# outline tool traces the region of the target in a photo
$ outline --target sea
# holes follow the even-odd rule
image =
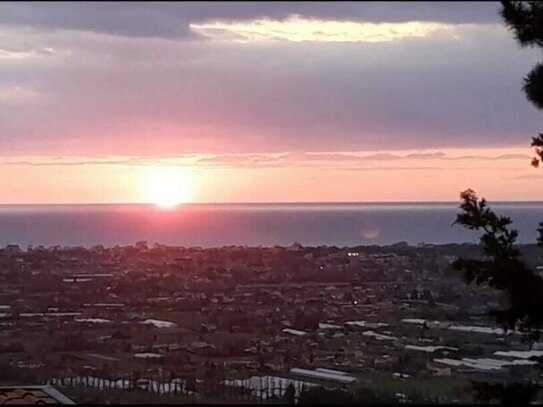
[[[234,245],[261,246],[288,246],[296,242],[306,246],[328,245],[341,247],[363,245],[388,245],[403,241],[412,245],[478,242],[478,233],[453,224],[459,210],[458,203],[303,203],[259,204],[184,204],[168,209],[146,204],[100,205],[0,205],[0,247],[15,243],[21,247],[43,245],[81,246],[90,247],[100,244],[105,246],[130,245],[138,241],[188,247],[218,247]],[[543,202],[500,202],[489,204],[497,213],[511,217],[514,228],[520,231],[519,243],[532,243],[536,241],[538,223],[543,220]]]

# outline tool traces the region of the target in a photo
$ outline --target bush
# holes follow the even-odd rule
[[[332,405],[351,404],[355,404],[354,398],[352,394],[346,391],[340,390],[328,390],[323,387],[314,387],[303,391],[299,397],[298,404],[325,404]]]

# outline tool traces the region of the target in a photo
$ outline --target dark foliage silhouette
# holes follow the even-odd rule
[[[523,47],[538,47],[543,48],[543,2],[539,1],[502,1],[502,8],[501,15],[508,28],[513,31],[515,37],[519,45]],[[529,101],[539,109],[543,109],[543,64],[539,63],[528,73],[523,82],[523,89]],[[543,133],[539,133],[537,137],[533,137],[531,145],[535,148],[536,155],[531,162],[537,168],[543,159]]]
[[[507,308],[491,311],[498,323],[506,329],[519,329],[523,334],[523,338],[530,343],[530,347],[540,338],[543,325],[543,279],[531,269],[527,267],[515,245],[519,233],[511,227],[512,219],[498,215],[489,208],[485,199],[479,199],[473,190],[469,189],[461,193],[461,210],[455,222],[471,230],[482,232],[480,243],[484,252],[484,259],[457,259],[453,265],[455,269],[462,272],[467,283],[486,284],[494,289],[506,293],[509,304]],[[509,29],[513,31],[518,44],[522,47],[530,46],[543,48],[543,2],[535,1],[501,1],[502,7],[501,16]],[[503,384],[478,382],[473,384],[476,400],[485,402],[498,401],[504,404],[529,404],[537,394],[540,388],[537,384],[522,382]],[[522,87],[528,100],[538,109],[543,109],[543,64],[539,63],[524,78]],[[533,137],[531,145],[535,150],[535,156],[532,160],[532,165],[537,168],[543,160],[543,133],[539,133],[537,137]],[[538,244],[543,248],[543,221],[538,228]]]

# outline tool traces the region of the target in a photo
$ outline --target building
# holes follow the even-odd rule
[[[39,385],[37,386],[0,386],[0,404],[23,404],[27,405],[38,404],[76,404],[71,399],[50,385]]]

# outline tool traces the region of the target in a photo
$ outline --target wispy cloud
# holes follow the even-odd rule
[[[446,24],[431,22],[414,21],[397,23],[379,23],[327,20],[306,18],[299,15],[295,15],[283,20],[261,19],[249,21],[217,21],[202,23],[190,23],[191,30],[198,34],[215,39],[238,42],[250,42],[271,40],[301,42],[307,41],[328,42],[367,42],[372,43],[385,42],[407,38],[420,38],[439,31],[452,32],[452,26]]]
[[[190,161],[191,156],[183,157],[165,157],[113,156],[109,157],[105,156],[95,156],[89,157],[85,156],[67,157],[24,157],[23,159],[11,158],[7,158],[0,163],[1,165],[24,166],[71,166],[94,165],[167,165],[174,161],[180,162],[184,159]]]
[[[396,166],[386,167],[380,166],[378,167],[356,167],[338,168],[339,171],[351,171],[355,172],[362,171],[423,171],[450,171],[454,168],[454,171],[461,171],[486,170],[493,169],[490,167],[457,167],[453,168],[449,167],[427,166]]]
[[[230,154],[228,155],[216,155],[203,157],[198,160],[199,163],[222,164],[237,164],[241,162],[250,163],[266,163],[275,162],[279,160],[280,156],[275,155],[253,154]]]
[[[450,155],[444,152],[423,152],[403,154],[381,152],[379,153],[370,154],[364,153],[365,154],[329,153],[291,153],[281,156],[281,159],[293,161],[329,161],[360,162],[382,161],[415,160],[440,160],[447,161],[470,160],[485,160],[490,161],[513,160],[529,160],[531,156],[524,154],[479,155]]]
[[[511,177],[508,179],[521,180],[539,180],[543,179],[543,174],[525,174],[527,175],[523,175]]]
[[[31,154],[76,154],[165,155],[190,152],[217,154],[280,151],[331,151],[483,147],[521,143],[538,128],[538,112],[528,109],[517,82],[541,55],[516,50],[514,41],[495,16],[496,24],[470,24],[476,13],[483,17],[496,12],[500,4],[463,7],[456,5],[352,3],[322,5],[311,3],[242,4],[176,5],[74,4],[41,5],[37,3],[0,5],[0,29],[2,110],[0,114],[0,155]],[[321,42],[295,43],[289,40],[277,40],[272,47],[259,42],[244,46],[202,40],[200,35],[184,36],[189,23],[200,25],[215,22],[249,23],[263,19],[284,24],[292,14],[301,15],[302,25],[309,22],[311,36],[314,22],[339,22],[322,33],[335,40],[333,29],[351,35],[350,23],[383,36],[382,27],[408,27],[413,20],[453,28],[464,40],[452,43],[449,34],[429,33],[426,38],[369,43],[363,32],[362,42]],[[4,90],[13,85],[31,88],[45,96],[41,104],[30,98],[24,109],[3,100],[22,99],[22,94]],[[402,35],[411,35],[410,31],[397,31]],[[50,58],[39,53],[54,52]]]
[[[411,153],[402,155],[385,152],[381,152],[379,153],[364,153],[360,154],[348,153],[288,153],[280,158],[291,160],[300,161],[392,161],[404,159],[450,159],[445,153],[441,152],[417,153]]]
[[[37,97],[39,93],[31,89],[26,87],[16,86],[12,86],[8,87],[0,87],[0,102],[15,103],[24,102]]]
[[[51,48],[45,48],[37,50],[17,51],[13,50],[9,50],[0,48],[0,60],[11,60],[9,59],[17,60],[30,58],[42,55],[52,55],[55,51]]]
[[[451,157],[447,159],[456,160],[471,160],[469,159],[485,160],[528,160],[532,158],[528,155],[524,154],[502,154],[504,155],[492,156],[481,156],[479,155],[467,156]]]
[[[491,24],[499,22],[497,11],[499,6],[498,2],[475,2],[465,7],[452,2],[442,2],[435,4],[424,2],[311,2],[303,1],[281,2],[272,1],[260,2],[241,2],[215,2],[205,4],[201,2],[92,2],[88,3],[82,2],[0,2],[0,24],[7,25],[53,29],[76,30],[120,36],[144,37],[183,38],[190,37],[189,23],[209,21],[250,21],[266,17],[272,20],[281,20],[291,15],[302,15],[309,19],[342,21],[346,20],[396,23],[416,20],[458,24],[466,23]]]
[[[0,165],[27,166],[61,166],[106,165],[141,166],[172,165],[212,168],[266,168],[295,166],[302,167],[312,166],[321,167],[334,167],[351,170],[400,169],[426,169],[431,170],[445,167],[433,166],[420,167],[420,161],[445,164],[450,170],[452,162],[463,161],[484,161],[529,160],[531,156],[524,154],[454,155],[438,151],[436,152],[421,152],[401,154],[388,152],[368,153],[354,152],[350,153],[342,152],[317,153],[305,152],[295,152],[247,154],[189,154],[174,156],[149,157],[145,156],[88,156],[66,157],[42,157],[6,158]],[[385,162],[389,165],[395,162],[403,162],[404,166],[375,167],[374,163]],[[461,166],[467,170],[473,167]]]
[[[35,55],[34,52],[18,51],[11,51],[3,49],[0,49],[0,59],[22,59],[31,57]]]
[[[38,167],[43,166],[71,166],[94,165],[133,165],[141,162],[137,159],[128,159],[124,160],[94,160],[58,161],[53,160],[49,161],[38,161],[40,160],[32,161],[28,160],[10,161],[6,161],[2,163],[2,165],[23,166],[34,166]]]

